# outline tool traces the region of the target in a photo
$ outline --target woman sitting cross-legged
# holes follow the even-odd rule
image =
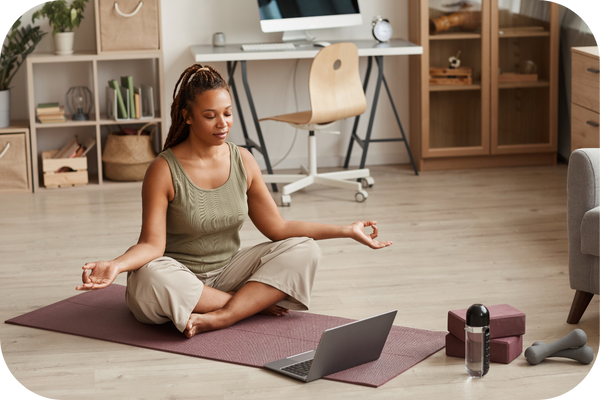
[[[179,330],[189,337],[201,332],[224,328],[260,312],[277,316],[284,315],[289,309],[308,310],[315,272],[322,253],[314,240],[333,238],[351,238],[374,249],[390,246],[392,242],[376,240],[378,233],[375,221],[356,222],[345,226],[284,220],[263,180],[259,166],[249,151],[226,141],[233,122],[231,97],[227,83],[214,68],[195,64],[184,71],[175,87],[171,114],[172,124],[163,150],[147,169],[142,188],[143,219],[139,242],[115,260],[86,263],[83,267],[82,283],[76,290],[95,290],[109,286],[121,272],[127,272],[127,304],[138,321],[150,324],[159,324],[172,321]],[[248,248],[241,249],[239,232],[247,216],[270,241]],[[374,229],[370,235],[364,232],[366,226]]]

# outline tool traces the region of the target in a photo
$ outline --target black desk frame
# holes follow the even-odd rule
[[[368,56],[368,63],[363,86],[363,90],[366,92],[374,58],[378,66],[378,73],[365,140],[361,139],[357,134],[360,116],[355,117],[353,128],[344,165],[344,170],[348,168],[354,141],[363,149],[359,169],[364,168],[366,161],[367,154],[370,142],[404,142],[407,151],[415,174],[419,175],[398,114],[388,85],[383,72],[383,56],[378,56]],[[245,142],[244,147],[251,151],[255,149],[263,156],[268,174],[273,174],[272,168],[266,147],[247,77],[247,65],[245,60],[240,60],[241,66],[242,80],[250,110],[259,142],[257,143],[249,137],[247,128],[243,114],[234,76],[238,61],[227,61],[228,81],[238,112],[241,126]],[[382,83],[383,83],[394,112],[395,117],[400,130],[401,138],[376,139],[371,138],[373,124],[376,111]],[[274,192],[278,191],[275,183],[272,183],[272,188]]]

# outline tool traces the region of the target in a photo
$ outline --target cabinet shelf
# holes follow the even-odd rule
[[[476,83],[471,84],[467,85],[442,85],[444,84],[437,85],[429,85],[429,89],[431,92],[450,91],[460,91],[477,90],[481,90],[481,83]]]
[[[433,41],[440,40],[451,40],[474,39],[481,39],[482,37],[481,33],[467,32],[452,32],[450,33],[440,33],[433,35],[429,35],[429,39]]]
[[[515,29],[504,29],[500,28],[498,32],[499,39],[506,38],[529,37],[550,37],[550,32],[545,30],[539,30],[541,31],[522,29],[523,30]]]
[[[550,86],[550,82],[546,80],[538,80],[540,81],[524,82],[506,82],[498,83],[498,88],[501,89],[525,88],[533,88],[548,87]]]

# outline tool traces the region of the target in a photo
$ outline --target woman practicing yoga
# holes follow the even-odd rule
[[[224,328],[260,312],[277,316],[285,315],[289,309],[308,310],[314,277],[321,253],[314,240],[334,238],[351,238],[374,249],[390,246],[390,241],[377,241],[378,230],[374,221],[364,221],[342,226],[308,222],[284,220],[263,180],[259,166],[249,151],[226,141],[233,122],[231,97],[227,83],[213,67],[195,64],[184,71],[175,87],[171,115],[172,124],[162,152],[147,169],[142,188],[142,226],[138,243],[114,260],[87,263],[83,266],[82,283],[76,290],[95,290],[109,286],[121,272],[127,272],[127,304],[138,321],[150,324],[159,324],[171,321],[189,338],[201,332]],[[247,216],[270,241],[248,248],[241,249],[239,232]],[[364,232],[366,227],[372,227],[371,235]]]

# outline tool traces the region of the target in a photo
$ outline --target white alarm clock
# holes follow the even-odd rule
[[[372,22],[372,31],[374,38],[380,42],[387,42],[391,39],[393,31],[389,20],[385,19],[380,16],[375,16]]]

